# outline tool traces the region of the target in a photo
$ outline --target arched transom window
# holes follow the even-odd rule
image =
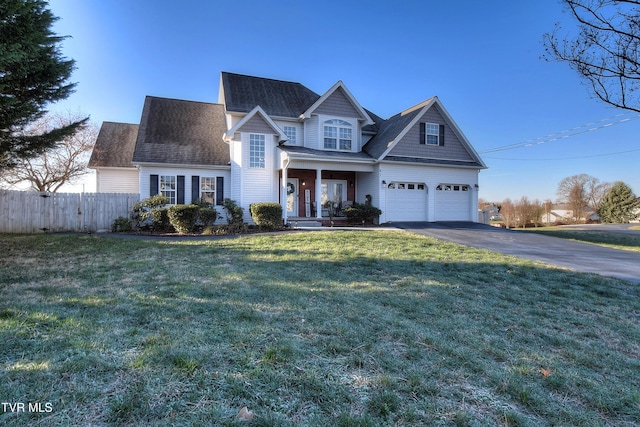
[[[352,149],[352,125],[346,121],[338,119],[332,119],[324,122],[324,149],[334,150],[351,151]]]

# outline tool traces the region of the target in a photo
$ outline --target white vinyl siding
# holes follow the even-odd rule
[[[398,200],[394,196],[389,194],[388,184],[393,182],[418,184],[423,182],[426,186],[427,198],[425,217],[427,221],[445,220],[447,216],[456,220],[477,221],[477,192],[475,185],[478,181],[478,171],[474,169],[467,169],[444,167],[440,167],[392,163],[384,162],[379,167],[378,181],[374,188],[379,189],[379,204],[372,203],[383,211],[380,221],[384,222],[397,220],[393,217]],[[439,216],[437,212],[438,207],[436,203],[436,187],[442,183],[454,183],[458,185],[467,185],[469,191],[464,192],[467,198],[464,205],[460,202],[447,214],[441,210]],[[384,180],[386,185],[380,184]],[[406,188],[407,195],[410,191]]]
[[[141,200],[150,196],[150,175],[158,175],[158,184],[162,175],[169,176],[185,176],[185,186],[184,190],[185,204],[189,204],[193,202],[192,197],[192,176],[207,177],[222,177],[224,182],[223,193],[226,197],[230,197],[231,185],[231,174],[229,168],[223,169],[184,168],[177,168],[150,166],[141,166],[139,173],[139,191]]]
[[[276,153],[277,142],[273,135],[242,133],[240,142],[233,141],[235,153],[232,162],[234,192],[231,197],[243,208],[245,221],[252,223],[249,208],[250,204],[258,202],[279,202],[278,157]],[[251,157],[251,140],[256,141],[263,141],[264,153],[262,157],[263,167],[250,167]],[[263,138],[255,138],[256,135]]]
[[[98,168],[96,171],[96,192],[101,193],[139,193],[139,173],[137,169],[126,168]]]

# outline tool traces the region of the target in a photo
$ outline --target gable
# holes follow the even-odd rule
[[[274,130],[271,125],[267,123],[261,115],[255,114],[244,124],[236,130],[239,132],[255,133],[266,134],[275,134]]]
[[[441,112],[438,105],[434,105],[425,112],[425,113],[406,133],[389,152],[387,156],[412,157],[450,160],[475,162],[475,160],[470,154],[467,149]],[[420,123],[428,123],[444,125],[444,145],[442,146],[423,144],[420,143]]]
[[[314,110],[314,113],[344,117],[360,118],[361,115],[346,96],[342,88],[339,88],[335,91]]]

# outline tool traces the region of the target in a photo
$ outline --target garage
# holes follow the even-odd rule
[[[423,221],[427,220],[427,187],[424,183],[391,181],[387,186],[386,218],[390,221]]]
[[[467,221],[471,220],[470,215],[471,193],[469,185],[459,184],[440,184],[436,186],[435,197],[435,221]]]

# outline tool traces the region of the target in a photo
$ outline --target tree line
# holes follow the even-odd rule
[[[550,200],[541,201],[537,199],[531,200],[526,196],[522,196],[518,201],[507,198],[500,202],[489,202],[483,199],[479,199],[479,210],[494,210],[493,220],[498,220],[507,228],[525,227],[553,223],[576,223],[591,222],[614,223],[627,223],[636,219],[640,218],[640,200],[626,183],[619,181],[614,183],[602,182],[597,178],[586,174],[580,174],[564,178],[559,184],[557,190],[558,204],[562,204],[564,209],[554,209],[554,203]],[[554,212],[563,211],[564,215],[554,216]]]

